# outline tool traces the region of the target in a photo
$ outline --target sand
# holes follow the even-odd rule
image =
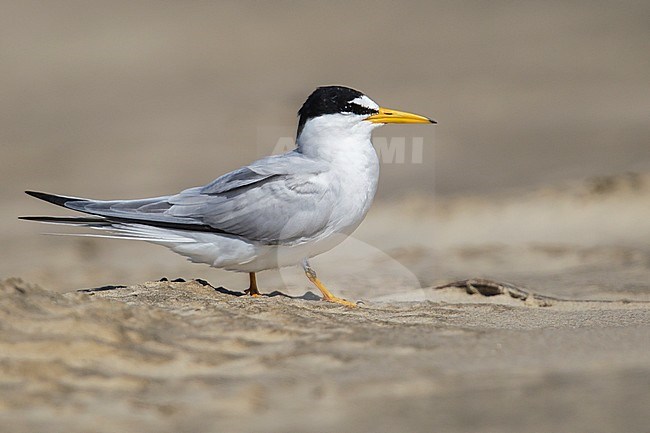
[[[218,431],[248,432],[397,431],[479,431],[483,432],[532,431],[646,432],[650,421],[650,303],[631,299],[607,302],[521,299],[503,293],[492,296],[469,294],[465,288],[428,289],[430,300],[419,302],[368,302],[354,310],[320,301],[311,291],[296,299],[277,294],[256,299],[202,282],[150,282],[130,287],[108,287],[58,294],[14,279],[3,282],[0,309],[0,348],[2,368],[0,379],[0,430],[16,432],[137,431],[141,432]]]

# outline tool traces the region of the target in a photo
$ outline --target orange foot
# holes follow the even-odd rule
[[[345,299],[334,296],[330,296],[332,297],[323,297],[323,301],[331,302],[346,306],[346,307],[355,308],[358,306],[356,303],[349,301]]]
[[[309,280],[320,290],[323,296],[324,301],[332,302],[352,308],[356,308],[357,304],[339,297],[334,296],[324,285],[318,278],[315,271],[311,268],[306,260],[303,263],[303,267],[306,275]]]

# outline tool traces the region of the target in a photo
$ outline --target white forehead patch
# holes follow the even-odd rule
[[[368,97],[364,95],[363,96],[356,98],[350,102],[366,108],[374,110],[378,110],[379,109],[379,105],[377,104]]]

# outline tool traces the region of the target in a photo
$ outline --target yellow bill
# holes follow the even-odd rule
[[[438,123],[435,121],[423,116],[411,113],[405,112],[383,107],[379,107],[379,112],[368,117],[365,120],[375,123],[380,123],[384,124],[389,123],[401,123],[405,124],[426,123]]]

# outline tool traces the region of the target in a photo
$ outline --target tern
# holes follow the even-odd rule
[[[19,218],[33,221],[77,226],[107,231],[109,234],[94,234],[90,236],[141,240],[165,246],[196,263],[204,263],[216,268],[249,273],[250,286],[245,293],[260,297],[255,273],[265,270],[301,264],[307,277],[321,292],[324,300],[348,306],[357,304],[333,295],[319,279],[309,263],[308,259],[333,248],[353,232],[366,216],[376,193],[380,169],[378,157],[371,140],[372,131],[379,126],[392,123],[427,124],[436,122],[424,116],[382,107],[359,91],[344,86],[324,86],[316,89],[307,99],[298,112],[296,148],[284,154],[265,157],[220,177],[206,185],[187,189],[178,194],[144,199],[107,201],[65,196],[26,190],[30,196],[91,216],[72,217],[28,216]]]

